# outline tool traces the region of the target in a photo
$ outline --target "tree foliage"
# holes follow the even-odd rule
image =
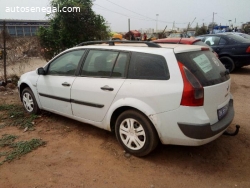
[[[215,27],[219,25],[215,22],[211,22],[208,26],[208,29],[211,30]]]
[[[245,25],[243,29],[245,33],[250,34],[250,24],[246,25]]]
[[[205,26],[203,26],[199,28],[199,27],[196,28],[196,32],[195,35],[197,36],[205,34],[207,34],[207,30]]]
[[[49,17],[50,21],[50,27],[43,27],[39,28],[38,35],[41,45],[44,49],[44,58],[49,59],[61,51],[76,45],[84,41],[101,40],[109,38],[109,29],[106,25],[105,19],[100,15],[95,14],[92,8],[92,0],[51,0],[51,7],[58,7],[61,11],[63,7],[79,7],[81,12],[67,12],[59,11],[51,14]]]

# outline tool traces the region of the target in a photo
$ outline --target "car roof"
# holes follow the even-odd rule
[[[83,46],[78,46],[70,49],[68,50],[75,49],[87,49],[85,48],[92,49],[99,49],[112,50],[131,51],[148,53],[157,54],[165,54],[167,50],[167,52],[171,52],[180,53],[194,51],[201,51],[204,47],[205,46],[193,45],[173,44],[163,44],[159,43],[157,44],[161,47],[149,47],[146,45],[142,43],[133,43],[123,44],[119,42],[118,42],[114,44],[116,45],[102,44],[89,45]]]
[[[200,39],[194,38],[165,38],[161,39],[155,40],[152,42],[159,43],[163,43],[161,42],[170,43],[175,43],[186,44],[190,44],[190,45],[195,43],[196,42],[201,41]]]

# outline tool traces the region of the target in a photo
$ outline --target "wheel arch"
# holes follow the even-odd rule
[[[225,55],[221,55],[219,58],[223,65],[224,65],[225,61],[224,63],[221,61],[226,60],[227,60],[229,64],[229,67],[230,65],[232,66],[228,68],[230,69],[229,70],[231,73],[235,68],[237,65],[234,59],[228,54],[223,54]]]
[[[108,114],[107,112],[108,122],[109,126],[111,126],[107,128],[113,132],[115,128],[115,124],[117,119],[122,112],[129,110],[135,110],[137,111],[146,117],[151,123],[154,128],[158,134],[159,135],[156,124],[157,120],[151,117],[155,112],[152,107],[151,107],[142,101],[141,101],[137,99],[125,99],[126,102],[125,103],[123,98],[122,100],[122,104],[121,101],[118,101],[110,108]]]
[[[142,112],[135,108],[130,106],[122,106],[118,108],[112,113],[110,120],[110,128],[111,132],[114,132],[115,128],[115,124],[117,119],[119,116],[119,115],[128,110],[131,110],[132,109],[142,113]]]
[[[22,100],[22,93],[24,89],[28,87],[29,88],[31,89],[29,85],[26,83],[21,83],[19,87],[19,95],[21,102]]]
[[[36,99],[38,107],[41,109],[43,109],[40,107],[42,107],[40,103],[40,101],[37,93],[36,90],[35,86],[34,86],[31,84],[25,83],[27,82],[22,82],[19,87],[19,95],[21,102],[22,100],[22,93],[25,88],[29,88],[33,93]]]

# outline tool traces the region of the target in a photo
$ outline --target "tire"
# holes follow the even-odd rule
[[[225,67],[225,68],[229,70],[230,73],[233,72],[234,68],[235,70],[235,63],[234,62],[230,57],[224,56],[225,57],[221,57],[220,60]]]
[[[28,113],[33,114],[39,114],[40,110],[37,104],[37,102],[35,98],[33,93],[30,88],[25,88],[22,92],[22,102],[25,109]]]
[[[141,113],[135,110],[130,110],[123,112],[117,119],[115,127],[115,131],[116,137],[118,141],[123,147],[127,152],[139,157],[145,156],[155,149],[158,144],[159,140],[158,134],[157,133],[153,125],[149,120],[147,117],[146,117]]]

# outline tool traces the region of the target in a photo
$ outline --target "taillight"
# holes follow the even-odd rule
[[[201,51],[209,51],[209,48],[205,47],[203,47],[202,46]]]
[[[185,67],[182,63],[178,62],[179,67],[181,72],[184,84],[184,85],[181,102],[180,104],[184,106],[203,106],[204,100],[204,90],[202,86],[195,76]]]
[[[213,52],[217,58],[219,58],[218,54],[214,51]]]
[[[249,46],[246,51],[246,53],[250,53],[250,46]]]

